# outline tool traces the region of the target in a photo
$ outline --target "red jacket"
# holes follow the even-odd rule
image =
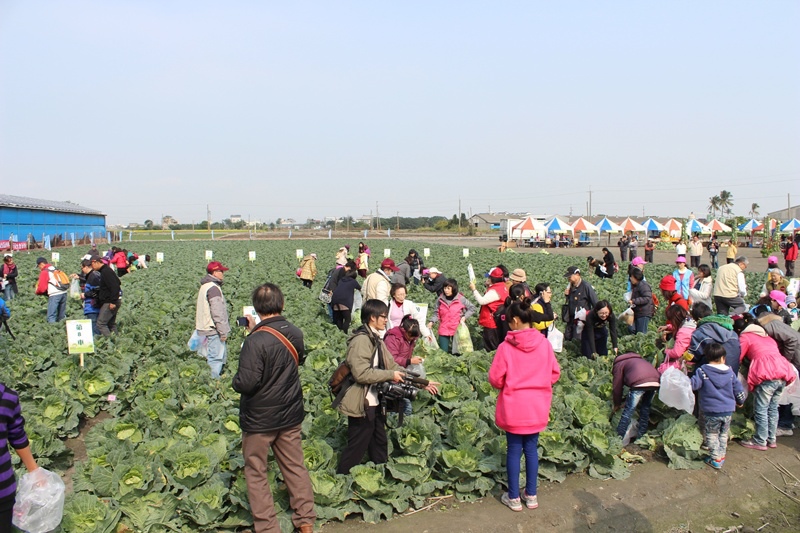
[[[548,422],[552,397],[552,385],[558,381],[561,372],[550,342],[535,327],[521,330],[512,330],[507,333],[505,341],[500,344],[493,359],[488,375],[490,384],[499,391],[496,408],[496,423],[498,427],[510,433],[526,435],[539,433],[546,428]]]
[[[45,264],[45,268],[41,270],[39,275],[35,293],[38,295],[48,295],[50,286],[50,277],[52,265],[48,264]]]
[[[499,297],[499,299],[486,305],[482,305],[479,312],[479,324],[485,328],[492,329],[496,329],[497,327],[493,314],[500,306],[504,304],[505,300],[508,296],[508,290],[503,281],[492,285],[488,288],[486,292],[495,291]]]
[[[682,297],[679,292],[675,292],[670,298],[668,302],[668,306],[674,305],[678,305],[682,307],[687,311],[689,311],[689,306],[687,300]]]
[[[125,254],[121,251],[113,255],[112,261],[118,269],[123,268],[127,268],[128,264],[127,258]]]
[[[796,242],[790,244],[792,245],[787,246],[784,252],[784,257],[786,261],[796,261],[798,256],[798,246]]]
[[[764,381],[773,380],[783,380],[788,384],[793,382],[795,378],[795,370],[791,363],[781,355],[776,341],[767,335],[762,326],[750,325],[741,333],[739,338],[741,347],[740,362],[747,358],[751,361],[747,377],[749,391],[753,390]]]

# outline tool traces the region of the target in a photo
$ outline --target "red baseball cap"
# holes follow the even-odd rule
[[[676,291],[676,281],[673,275],[668,275],[664,276],[660,282],[659,287],[660,289],[668,291]]]
[[[384,259],[381,263],[381,269],[388,268],[395,272],[400,270],[392,259],[388,258]]]
[[[230,270],[221,263],[217,261],[211,261],[207,266],[207,272],[210,274],[216,271],[224,271]]]

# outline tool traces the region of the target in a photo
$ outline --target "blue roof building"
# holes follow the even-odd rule
[[[80,239],[93,233],[96,238],[105,236],[106,230],[106,214],[69,202],[63,202],[0,194],[0,240],[8,239],[12,233],[17,241],[25,241],[30,234],[37,240],[41,240],[44,235],[68,235],[74,233],[75,239]]]

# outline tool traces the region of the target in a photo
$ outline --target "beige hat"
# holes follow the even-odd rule
[[[525,271],[522,269],[518,268],[511,273],[509,277],[510,280],[516,282],[526,282],[527,279]]]
[[[431,273],[438,274],[442,274],[442,272],[438,269],[435,267],[431,267],[428,272]]]

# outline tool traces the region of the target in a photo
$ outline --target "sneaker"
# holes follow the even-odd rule
[[[744,447],[761,451],[767,451],[767,446],[756,443],[753,439],[746,440],[740,441],[739,440],[739,444]]]
[[[777,428],[776,435],[777,437],[786,436],[793,436],[793,430],[791,429]]]
[[[523,507],[522,506],[520,498],[512,498],[514,499],[509,498],[508,493],[504,493],[501,497],[501,502],[512,510],[517,512],[522,511]]]
[[[767,441],[767,447],[770,448],[777,448],[777,445],[775,441]]]
[[[521,497],[525,503],[528,509],[534,509],[538,508],[538,504],[537,495],[529,496],[524,489]]]
[[[712,467],[713,468],[718,470],[722,468],[725,459],[723,458],[719,460],[718,461],[709,456],[704,459],[704,463]]]

